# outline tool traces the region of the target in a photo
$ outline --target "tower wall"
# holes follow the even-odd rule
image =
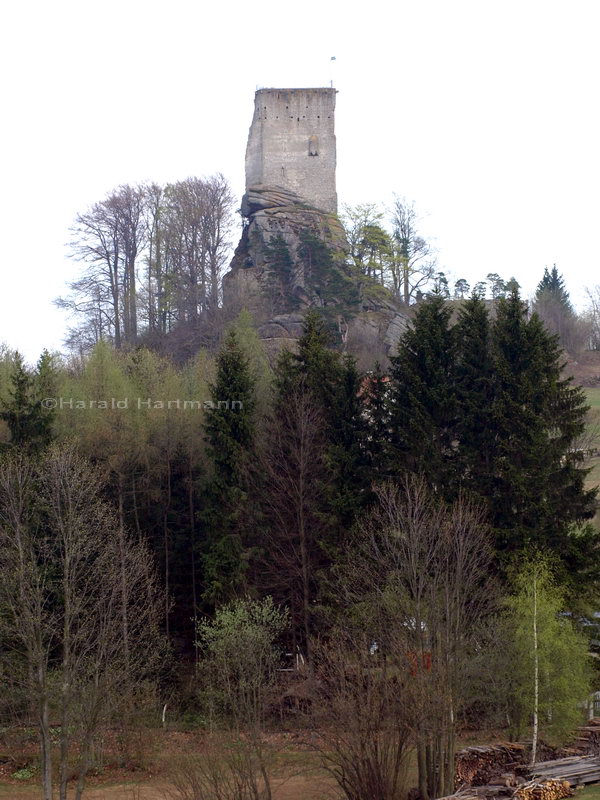
[[[336,164],[336,142],[334,130],[334,119],[336,90],[332,88],[314,88],[310,89],[261,89],[256,92],[254,116],[250,129],[246,153],[246,188],[259,184],[283,186],[295,192],[315,207],[331,213],[337,213],[337,200],[335,176]]]

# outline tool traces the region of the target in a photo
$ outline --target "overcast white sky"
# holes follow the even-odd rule
[[[74,216],[120,183],[154,180],[163,182],[223,171],[239,196],[243,190],[245,148],[256,86],[329,86],[331,57],[336,55],[334,84],[337,88],[338,195],[341,202],[390,202],[394,191],[414,200],[426,217],[423,230],[436,239],[441,267],[452,276],[477,281],[490,272],[517,277],[527,294],[533,290],[547,264],[557,263],[575,300],[583,300],[583,286],[600,283],[598,233],[600,219],[599,6],[597,0],[422,0],[353,2],[211,2],[138,0],[24,0],[4,4],[0,16],[0,75],[3,118],[0,154],[0,223],[1,227],[0,339],[35,359],[43,347],[59,348],[66,321],[51,303],[78,269],[67,259],[65,245]]]

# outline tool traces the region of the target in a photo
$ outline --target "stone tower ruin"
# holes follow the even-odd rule
[[[349,247],[345,231],[337,215],[336,174],[336,139],[334,129],[336,90],[332,88],[310,88],[298,89],[271,88],[256,90],[254,112],[246,150],[246,191],[240,203],[244,226],[229,269],[223,279],[223,302],[232,314],[247,308],[259,323],[259,334],[273,360],[283,348],[294,350],[302,333],[306,308],[319,308],[339,334],[341,346],[349,352],[367,353],[371,362],[394,351],[408,321],[384,287],[358,278],[348,259]]]
[[[247,145],[245,165],[246,177],[246,190],[259,185],[278,186],[293,191],[309,204],[328,213],[337,213],[336,174],[336,140],[334,130],[334,118],[336,90],[332,88],[280,89],[257,89],[255,96],[255,108]]]

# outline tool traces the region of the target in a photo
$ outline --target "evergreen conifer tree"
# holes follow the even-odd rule
[[[496,437],[492,417],[492,407],[494,395],[494,378],[493,373],[490,322],[486,302],[475,292],[462,306],[458,314],[458,320],[454,330],[456,342],[455,380],[457,405],[456,426],[458,471],[457,476],[460,483],[467,488],[475,489],[482,495],[488,495],[492,486],[492,472]]]
[[[366,420],[366,433],[369,467],[373,482],[380,480],[386,475],[385,458],[390,436],[390,428],[389,409],[387,401],[387,394],[389,390],[389,377],[382,369],[380,363],[376,362],[374,369],[365,379],[362,391],[363,407]]]
[[[550,294],[555,301],[562,306],[565,311],[572,312],[573,310],[568,291],[566,289],[563,277],[559,273],[555,263],[550,271],[546,266],[542,280],[538,284],[536,292],[536,301],[545,293]]]
[[[582,346],[585,338],[585,332],[581,327],[572,305],[562,277],[554,264],[551,270],[545,269],[543,277],[538,285],[533,302],[533,307],[551,333],[558,334],[562,347],[571,352],[579,350]]]
[[[388,394],[388,405],[390,417],[390,445],[388,449],[388,469],[393,476],[406,471],[422,473],[431,485],[442,491],[452,491],[454,468],[454,445],[457,409],[454,370],[456,350],[454,330],[449,326],[451,310],[440,295],[433,295],[417,309],[411,328],[406,331],[399,344],[397,355],[391,358],[390,388]]]
[[[53,373],[52,358],[45,350],[38,363],[35,373],[31,375],[26,368],[21,355],[16,352],[11,379],[10,397],[0,400],[0,418],[6,422],[10,433],[10,446],[36,450],[42,449],[52,441],[52,429],[55,413],[53,408],[46,408],[41,401],[47,398],[53,400],[55,388],[51,384]],[[52,389],[52,394],[47,393]]]
[[[304,589],[301,602],[298,598],[291,599],[293,635],[304,647],[308,647],[307,634],[316,608],[328,599],[329,571],[343,550],[357,513],[369,502],[371,480],[365,416],[361,394],[361,377],[353,360],[329,349],[327,332],[321,316],[316,311],[308,311],[296,354],[283,350],[275,371],[275,392],[272,414],[266,427],[263,477],[256,475],[256,507],[263,510],[263,534],[268,547],[277,551],[281,563],[275,578],[267,565],[260,568],[259,581],[264,589],[284,599],[286,590],[281,584],[281,577],[295,570]],[[282,539],[282,521],[288,518],[289,554],[278,544]],[[312,465],[310,474],[306,474],[306,458],[309,451]],[[274,470],[271,463],[274,458],[283,463]],[[302,491],[304,499],[298,506],[298,494]]]
[[[265,257],[268,265],[266,272],[263,291],[271,305],[275,313],[294,310],[298,309],[299,299],[293,294],[291,285],[294,265],[288,246],[284,238],[279,234],[263,245]]]
[[[493,486],[490,492],[491,523],[497,533],[497,545],[500,551],[532,546],[550,547],[564,559],[578,546],[571,534],[572,526],[593,517],[596,491],[584,488],[586,471],[581,465],[581,456],[572,445],[584,431],[587,408],[583,391],[573,385],[572,378],[564,378],[558,338],[547,332],[537,314],[528,319],[526,306],[514,290],[508,298],[499,302],[497,317],[493,326],[493,359],[495,390],[491,423],[497,439],[493,469]],[[580,544],[590,544],[583,536]]]
[[[249,361],[241,347],[236,334],[231,330],[217,358],[217,373],[215,382],[210,388],[212,407],[207,411],[205,427],[208,454],[212,463],[212,475],[207,488],[205,509],[202,515],[207,538],[204,556],[205,586],[204,597],[210,602],[229,599],[243,589],[247,557],[243,535],[244,509],[247,498],[248,480],[254,441],[255,381],[249,366]]]
[[[338,529],[332,538],[339,543],[353,523],[355,515],[366,502],[370,480],[366,444],[366,422],[360,391],[361,379],[353,359],[349,357],[341,358],[339,354],[328,347],[329,339],[323,320],[316,311],[310,310],[305,317],[303,333],[299,341],[298,354],[284,357],[279,366],[278,379],[281,398],[285,393],[282,386],[288,381],[286,391],[301,385],[313,398],[320,409],[326,426],[326,451],[325,458],[331,480],[328,492],[332,527]]]
[[[322,318],[317,311],[311,309],[305,316],[302,335],[298,342],[298,354],[292,357],[293,369],[297,378],[302,381],[322,407],[326,417],[331,418],[336,399],[338,383],[341,371],[339,354],[329,348],[330,343],[329,336]]]
[[[367,421],[364,411],[364,402],[361,392],[361,377],[353,358],[346,356],[341,363],[335,402],[330,418],[330,444],[327,455],[327,462],[330,467],[332,476],[331,493],[331,508],[334,515],[338,531],[337,544],[341,546],[361,509],[365,507],[370,497],[370,459],[367,444]]]

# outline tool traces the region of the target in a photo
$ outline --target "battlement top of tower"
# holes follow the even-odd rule
[[[278,92],[293,93],[337,93],[337,89],[330,87],[316,87],[294,88],[263,87],[262,87],[261,87],[256,90],[256,95],[263,93],[274,93]]]

